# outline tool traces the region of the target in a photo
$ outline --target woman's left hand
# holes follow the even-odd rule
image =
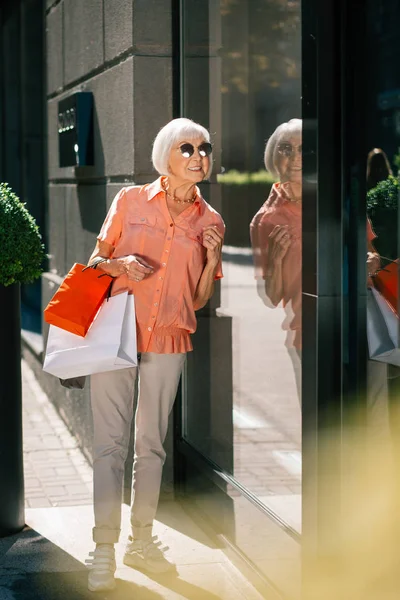
[[[207,250],[207,262],[217,266],[221,258],[221,254],[223,242],[223,237],[222,235],[216,226],[208,226],[203,229],[203,239],[202,241],[203,245]]]

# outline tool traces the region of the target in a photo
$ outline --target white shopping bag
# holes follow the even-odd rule
[[[110,371],[137,366],[136,322],[135,317],[134,297],[125,292],[105,300],[89,330],[85,337],[76,335],[52,325],[50,327],[43,370],[62,379],[67,379],[102,372]]]
[[[389,364],[400,366],[400,323],[399,318],[385,299],[375,288],[368,289],[367,306],[367,330],[369,353],[370,359]]]

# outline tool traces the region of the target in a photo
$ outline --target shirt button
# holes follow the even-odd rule
[[[166,265],[165,261],[164,263],[163,261],[162,266],[165,267]]]
[[[148,327],[148,331],[152,331],[152,327]]]
[[[154,305],[155,306],[157,307],[158,306],[158,302],[155,302]]]
[[[167,253],[170,251],[167,249],[164,251]]]
[[[145,218],[141,218],[141,221],[144,222],[145,220]]]
[[[160,275],[159,280],[163,280],[163,277],[161,276]]]
[[[153,314],[152,319],[155,319],[155,316]]]
[[[170,223],[170,227],[173,227],[173,223]]]

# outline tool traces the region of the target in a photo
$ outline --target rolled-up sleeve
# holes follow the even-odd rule
[[[122,188],[117,194],[114,199],[109,210],[105,220],[97,237],[99,241],[105,242],[115,247],[122,234],[122,230],[126,208],[126,197],[125,188]]]
[[[214,280],[218,280],[223,278],[224,274],[223,276],[222,264],[222,260],[220,260],[218,264],[216,272],[214,276]]]
[[[372,225],[370,220],[367,216],[367,240],[369,243],[373,241],[377,237],[372,227]]]

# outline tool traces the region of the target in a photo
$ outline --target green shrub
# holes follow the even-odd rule
[[[398,214],[400,184],[398,178],[389,175],[388,179],[382,181],[374,188],[369,191],[367,195],[367,211],[377,238],[375,245],[380,254],[392,259],[397,259]]]
[[[14,283],[29,283],[40,277],[45,254],[39,230],[34,219],[16,195],[6,183],[0,183],[0,285],[8,286]]]
[[[275,177],[270,173],[262,169],[256,172],[241,172],[233,169],[217,175],[217,179],[218,183],[224,184],[235,185],[244,185],[256,183],[263,183],[271,185],[276,181]]]

